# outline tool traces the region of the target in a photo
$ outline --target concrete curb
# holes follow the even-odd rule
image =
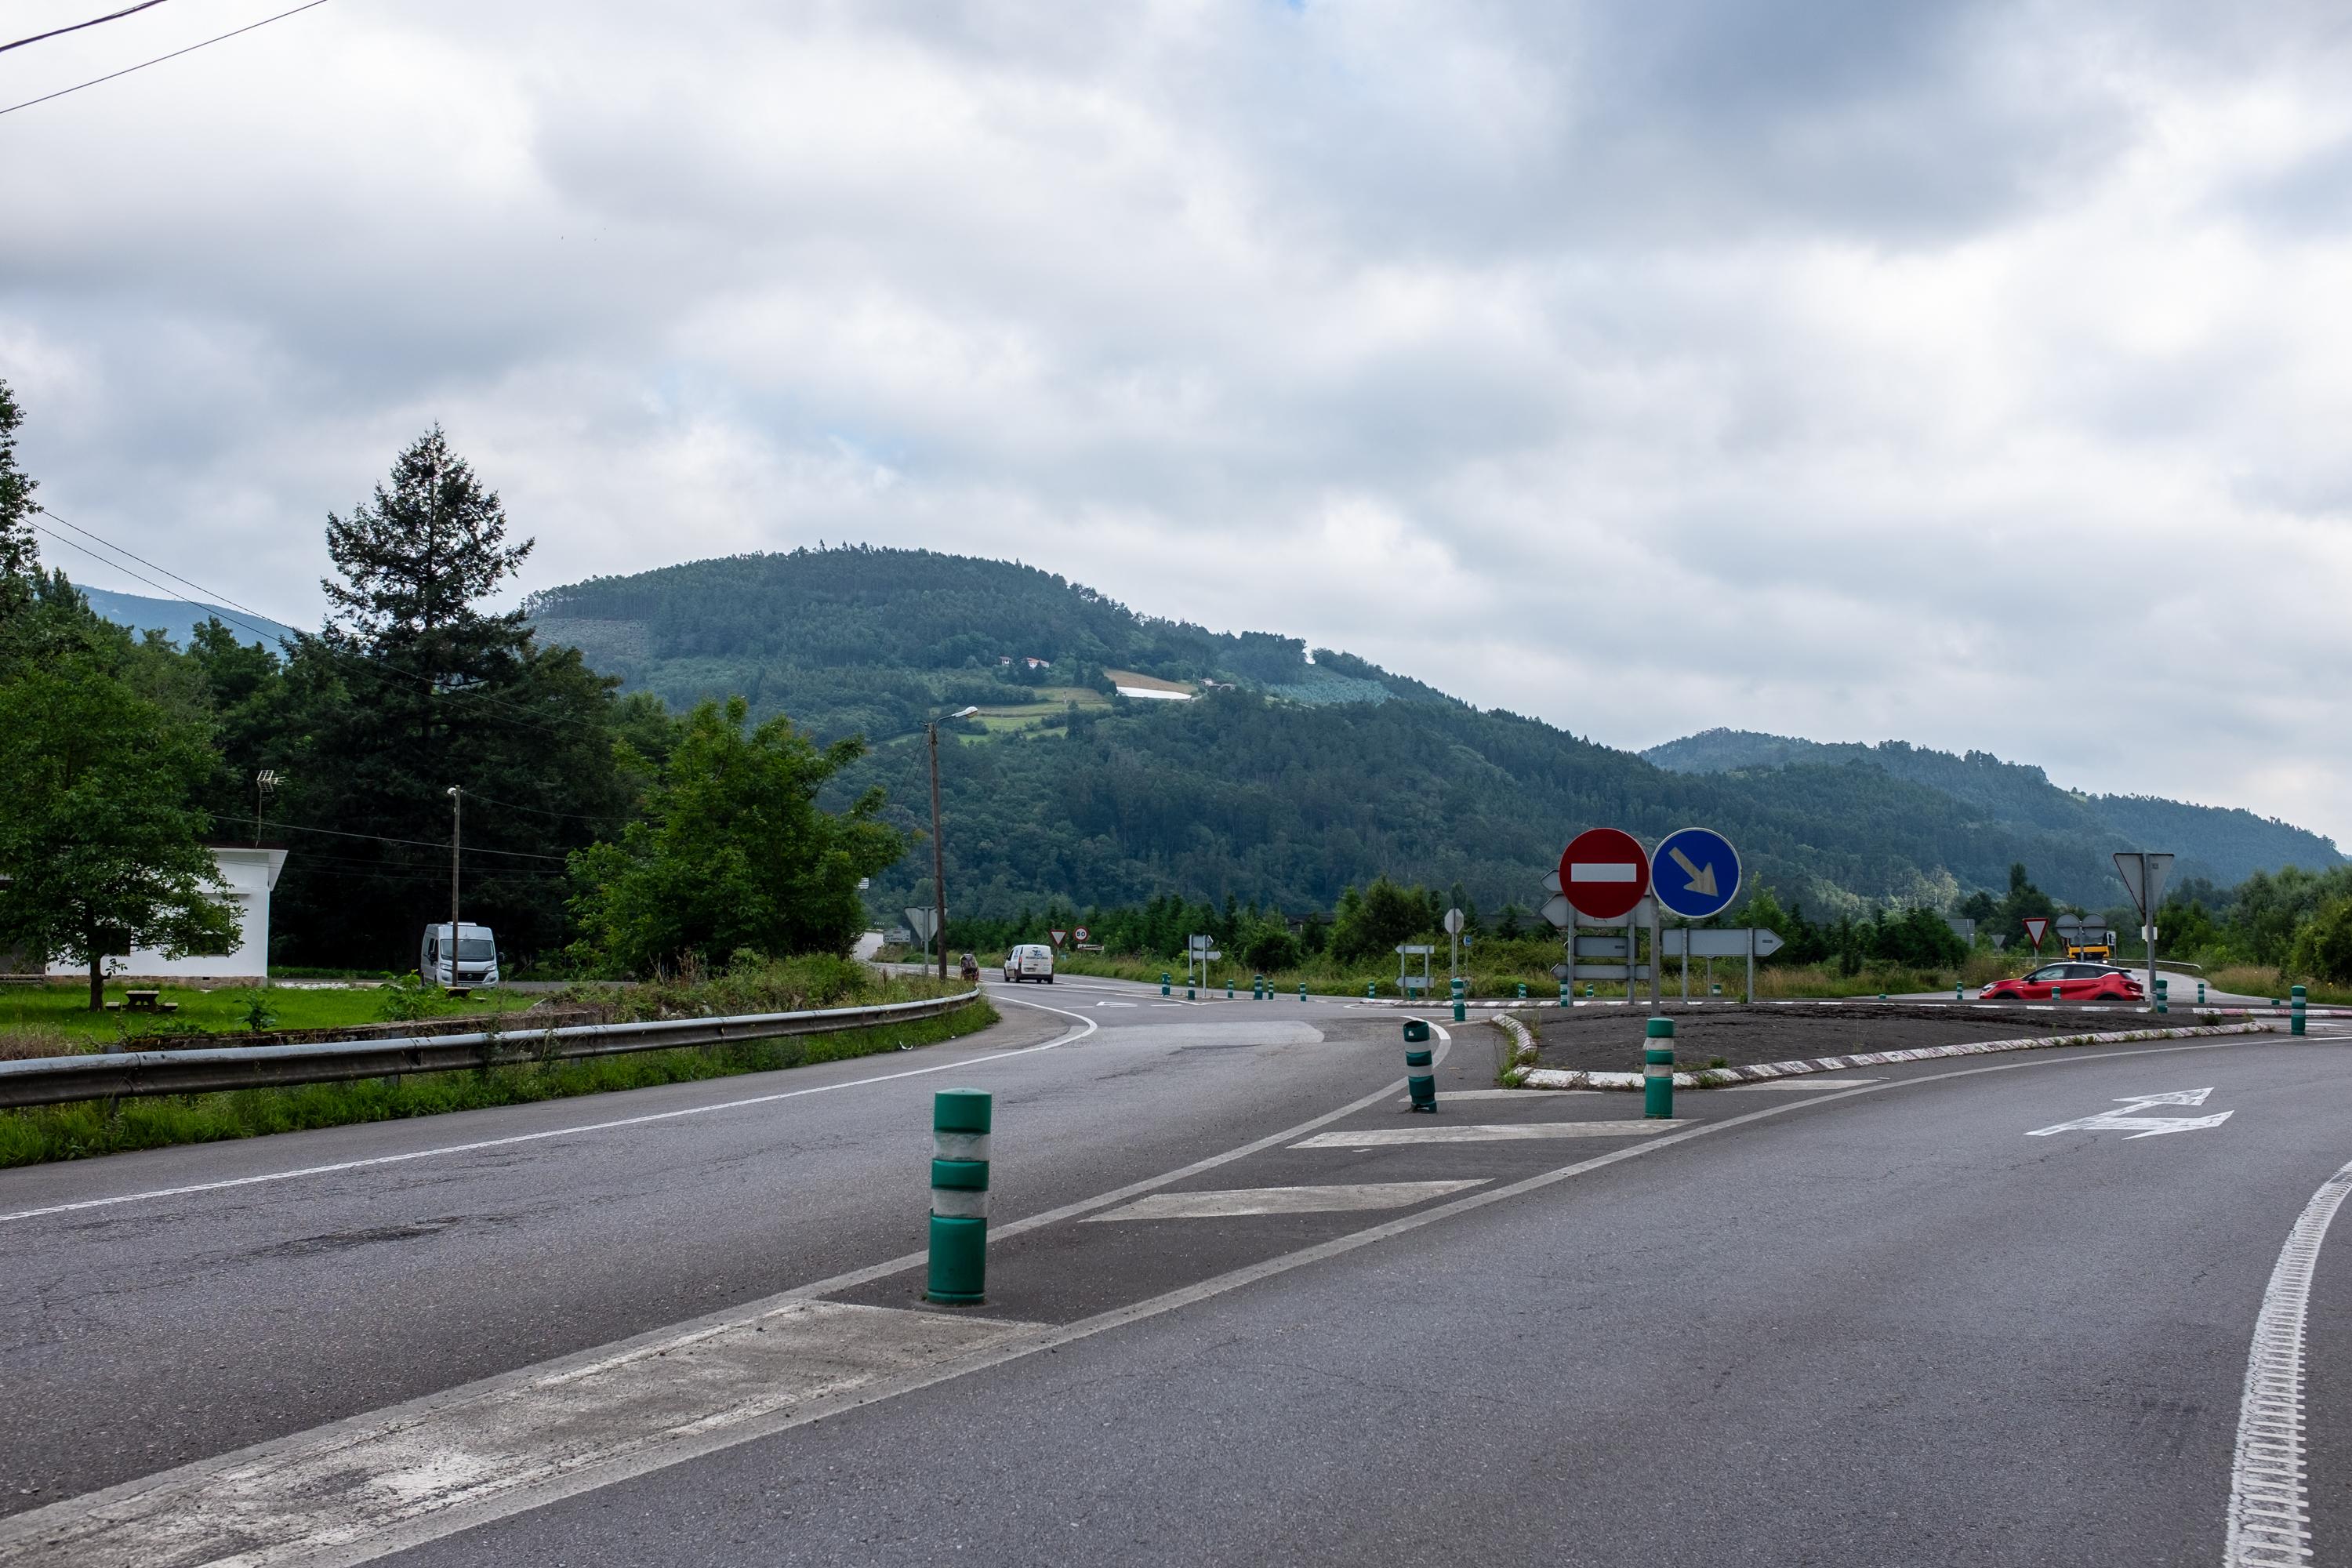
[[[1762,998],[1751,1005],[1761,1007],[1909,1006],[1928,1009],[1977,1008],[1999,1010],[2111,1012],[2153,1016],[2153,1007],[2146,1004],[2051,1004],[2003,999],[1990,1002],[1898,997],[1857,996],[1842,998]],[[2291,1010],[2285,1004],[2273,1007],[2258,1003],[2179,1003],[2179,1012],[2227,1016],[2289,1018]],[[1465,999],[1465,1008],[1496,1012],[1562,1008],[1558,1001],[1531,999]],[[1751,1005],[1731,997],[1707,998],[1663,996],[1660,1005],[1669,1010],[1708,1007],[1744,1007]],[[1570,1008],[1648,1006],[1647,998],[1601,997],[1573,999]],[[1398,1008],[1428,1005],[1392,998],[1319,997],[1314,999],[1347,1002],[1354,1005]],[[2305,1013],[2308,1017],[2352,1016],[2352,1007],[2311,1005]]]
[[[2268,1022],[2118,1031],[2068,1036],[2042,1037],[1853,1054],[1836,1057],[1675,1073],[1676,1088],[1704,1089],[1860,1068],[2021,1050],[2278,1032]],[[1637,1091],[1645,1086],[1643,1072],[1595,1072],[1570,1069],[1527,1068],[1514,1087],[1538,1090],[1596,1089]],[[1517,1019],[1500,1015],[1493,1020],[1515,1039],[1514,1064],[1533,1059],[1538,1046],[1531,1033]]]

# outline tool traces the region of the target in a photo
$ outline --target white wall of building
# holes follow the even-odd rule
[[[268,973],[268,942],[270,928],[270,898],[289,852],[283,848],[243,846],[214,846],[212,850],[239,921],[240,939],[236,949],[226,954],[168,958],[152,950],[134,949],[130,954],[110,957],[105,965],[108,974],[142,977],[265,978]],[[54,961],[47,968],[51,976],[87,976],[86,968]]]

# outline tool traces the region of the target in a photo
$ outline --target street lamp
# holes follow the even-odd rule
[[[261,830],[265,798],[278,789],[280,775],[273,769],[261,769],[255,775],[256,805],[254,841],[257,847],[261,841]]]

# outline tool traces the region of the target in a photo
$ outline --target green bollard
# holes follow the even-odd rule
[[[1430,1047],[1431,1027],[1424,1020],[1410,1019],[1402,1026],[1408,1077],[1408,1087],[1413,1111],[1433,1113],[1436,1110],[1433,1052]]]
[[[1527,997],[1527,985],[1525,982],[1517,983],[1517,1000],[1525,1001]]]
[[[1368,1000],[1376,998],[1376,982],[1367,982],[1365,995]]]
[[[978,1305],[983,1302],[992,1096],[987,1091],[956,1088],[936,1093],[934,1103],[934,1152],[930,1167],[931,1194],[926,1300],[939,1304]]]
[[[1297,987],[1297,1000],[1302,1003],[1306,1002],[1307,998],[1307,984],[1302,981]]]
[[[1956,1002],[1964,1001],[1964,982],[1956,980],[1954,998]]]
[[[1453,1011],[1453,1020],[1457,1023],[1465,1021],[1465,1005],[1466,982],[1457,975],[1451,983]]]
[[[2159,975],[2156,981],[2156,993],[2154,1011],[2159,1015],[2168,1015],[2168,979]]]
[[[1561,981],[1559,987],[1559,1004],[1563,1009],[1571,1005],[1571,987],[1569,982]]]
[[[1265,999],[1265,988],[1264,975],[1254,975],[1253,994],[1253,1001],[1258,1001]]]
[[[1229,975],[1227,986],[1227,1000],[1234,1000],[1234,983],[1233,978]]]
[[[1592,999],[1596,997],[1597,992],[1595,985],[1591,983],[1588,983],[1585,989],[1585,995],[1587,999]]]
[[[2294,1037],[2305,1035],[2307,996],[2306,986],[2296,984],[2291,987],[2291,1013],[2290,1032]]]
[[[2198,1003],[2200,1007],[2206,1005],[2207,998],[2206,988],[2206,982],[2200,978],[2198,982]]]
[[[1188,975],[1188,982],[1186,996],[1188,1002],[1196,1000],[1195,987]]]
[[[1644,1119],[1673,1119],[1675,1057],[1674,1049],[1675,1022],[1671,1017],[1649,1018],[1645,1032],[1644,1073]]]
[[[1709,991],[1712,997],[1719,997],[1722,994],[1721,984],[1717,983],[1710,983]]]
[[[1163,972],[1160,980],[1160,990],[1163,996],[1171,995],[1171,978],[1169,972]]]

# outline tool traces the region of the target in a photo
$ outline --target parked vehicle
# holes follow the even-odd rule
[[[471,923],[460,923],[453,944],[450,923],[444,922],[425,927],[421,943],[418,974],[425,983],[453,989],[495,986],[500,983],[499,966],[493,929]]]
[[[2081,962],[2046,964],[2024,976],[2001,980],[1985,985],[1979,994],[1979,1000],[2018,999],[2031,1001],[2141,1001],[2146,991],[2139,978],[2131,972],[2113,965]]]
[[[1007,952],[1003,967],[1006,982],[1033,981],[1052,984],[1054,979],[1054,954],[1050,945],[1027,943],[1014,945]]]

